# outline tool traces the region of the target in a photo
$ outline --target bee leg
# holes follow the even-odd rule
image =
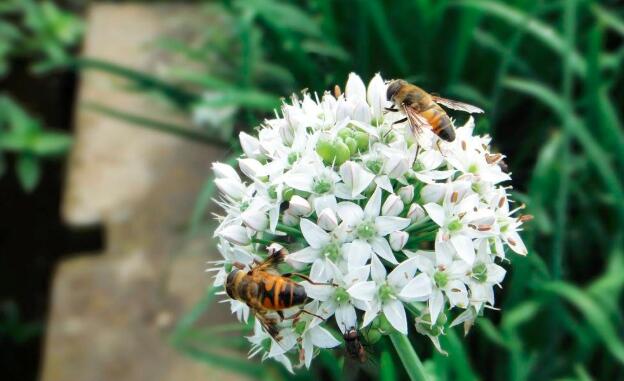
[[[233,266],[241,270],[243,270],[245,267],[245,265],[240,262],[239,262],[236,261],[232,263]]]
[[[327,320],[326,319],[316,314],[310,312],[304,309],[301,309],[296,313],[284,319],[287,320],[295,320],[299,318],[303,313],[305,313],[318,318],[322,320],[323,321]]]
[[[385,111],[390,112],[395,112],[400,111],[397,108],[393,107],[385,107],[385,109],[384,107]]]
[[[406,117],[404,118],[403,118],[392,123],[392,125],[402,123],[407,121],[409,119]]]
[[[294,276],[297,276],[307,281],[311,284],[316,285],[328,285],[332,286],[337,287],[337,285],[332,283],[322,283],[313,281],[307,276],[303,274],[294,272],[290,272],[292,273],[288,273],[281,275],[286,278],[290,278]]]

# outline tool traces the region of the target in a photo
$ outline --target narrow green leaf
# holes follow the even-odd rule
[[[380,381],[396,381],[397,379],[396,371],[395,366],[390,353],[386,348],[380,353],[380,366],[379,377]]]
[[[617,330],[604,312],[586,292],[570,284],[562,282],[550,282],[542,286],[541,289],[547,292],[552,293],[561,297],[574,306],[580,311],[590,324],[591,328],[595,331],[604,343],[609,352],[613,355],[616,360],[624,365],[624,343],[620,339]]]
[[[405,74],[409,72],[409,66],[400,43],[401,39],[397,38],[392,29],[384,8],[386,8],[377,0],[367,0],[362,3],[367,9],[368,15],[371,19],[374,26],[389,54],[392,59],[397,65],[401,73]]]
[[[597,3],[591,5],[591,10],[599,21],[603,23],[616,32],[621,36],[624,37],[624,20],[620,19],[617,15],[613,10],[609,10]]]
[[[220,141],[218,137],[207,134],[192,127],[179,126],[142,116],[129,113],[111,108],[100,104],[92,103],[86,103],[81,106],[99,112],[111,117],[127,122],[132,125],[156,131],[162,132],[201,143],[223,147],[224,142]]]
[[[35,188],[39,181],[41,174],[41,170],[39,161],[34,155],[28,154],[21,154],[18,158],[16,165],[16,170],[18,178],[23,189],[27,192],[31,192]]]
[[[525,13],[521,10],[508,5],[502,2],[498,2],[490,0],[464,0],[454,2],[453,5],[458,6],[478,9],[509,23],[513,28],[522,27],[526,28],[527,32],[539,40],[554,51],[562,56],[568,55],[568,50],[567,45],[563,38],[558,34],[556,30],[549,25]],[[570,52],[572,67],[577,74],[582,77],[586,75],[586,63],[582,57],[575,51]]]

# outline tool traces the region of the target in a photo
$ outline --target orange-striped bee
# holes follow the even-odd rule
[[[257,263],[248,271],[243,270],[244,266],[240,265],[228,274],[225,289],[227,294],[232,298],[246,303],[268,333],[278,340],[277,319],[267,317],[268,312],[276,312],[280,319],[284,319],[283,310],[303,304],[307,298],[305,288],[291,279],[292,276],[298,276],[305,279],[314,284],[307,276],[298,273],[278,274],[275,266],[282,261],[287,253],[284,248],[268,247],[269,255],[263,262]],[[294,319],[303,312],[315,315],[303,309],[287,319]]]
[[[403,79],[399,79],[391,82],[388,86],[386,95],[388,100],[393,102],[396,108],[388,108],[387,111],[402,111],[407,117],[396,122],[397,123],[408,121],[412,132],[415,136],[421,130],[422,126],[429,126],[435,134],[442,139],[450,142],[455,139],[455,131],[452,123],[448,115],[440,105],[453,109],[471,113],[483,113],[482,109],[468,104],[439,97],[428,93],[419,87],[409,83]]]

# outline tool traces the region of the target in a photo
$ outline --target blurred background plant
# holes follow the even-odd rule
[[[10,76],[11,61],[21,64],[17,59],[26,57],[31,60],[31,68],[34,73],[43,74],[44,68],[67,59],[70,50],[80,39],[83,27],[80,19],[73,15],[60,9],[52,1],[38,2],[32,0],[9,0],[0,4],[0,79]],[[68,134],[46,128],[39,120],[33,117],[8,95],[3,90],[0,94],[0,152],[11,152],[17,155],[15,170],[25,192],[35,189],[41,175],[39,161],[46,158],[57,157],[66,153],[71,143],[71,139]],[[0,156],[0,176],[5,170],[5,160]]]
[[[177,126],[126,110],[111,110],[96,104],[91,107],[141,126],[212,144],[231,143],[226,161],[233,162],[240,152],[236,137],[239,130],[250,130],[279,104],[279,97],[307,88],[320,93],[342,83],[351,70],[368,79],[378,70],[387,78],[405,78],[432,92],[473,103],[485,109],[487,115],[478,120],[478,132],[491,134],[497,147],[506,154],[513,177],[514,198],[525,202],[535,218],[523,235],[531,253],[525,258],[514,256],[505,289],[497,294],[502,311],[490,311],[465,339],[452,329],[440,340],[449,357],[431,351],[429,343],[412,341],[432,380],[508,379],[513,380],[600,380],[624,378],[624,320],[623,309],[624,267],[624,134],[620,115],[624,102],[624,7],[616,0],[524,0],[496,1],[492,0],[308,1],[247,0],[206,3],[204,11],[216,18],[203,29],[202,37],[190,44],[174,40],[161,40],[157,47],[183,56],[189,63],[158,78],[107,62],[67,57],[57,62],[83,69],[104,70],[126,78],[138,88],[191,114],[196,126]],[[218,347],[242,351],[247,348],[240,325],[205,327],[198,320],[215,301],[212,289],[178,324],[170,342],[189,356],[261,379],[350,379],[359,374],[335,360],[331,352],[323,352],[314,371],[290,377],[278,364],[241,361],[239,357],[220,354]],[[191,234],[210,234],[214,226],[207,212],[216,189],[210,177],[199,195],[188,226]],[[380,364],[363,368],[358,376],[386,380],[405,379],[401,365],[390,347],[381,348]],[[47,58],[57,58],[44,49]]]

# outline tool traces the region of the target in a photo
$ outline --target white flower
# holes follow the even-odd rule
[[[305,239],[309,246],[288,255],[286,259],[291,264],[296,267],[301,267],[300,264],[313,263],[319,259],[326,263],[325,260],[330,261],[338,261],[342,259],[342,252],[341,245],[346,237],[342,227],[337,227],[335,231],[330,234],[308,219],[302,218],[300,221],[300,229]]]
[[[336,213],[332,209],[328,208],[324,208],[318,216],[318,226],[327,231],[333,231],[338,225],[338,219]]]
[[[334,263],[328,262],[326,267],[322,260],[317,260],[313,265],[310,274],[312,279],[318,282],[327,282],[331,281],[334,285],[323,285],[317,286],[306,283],[306,289],[308,296],[322,302],[318,310],[319,314],[325,318],[335,315],[336,322],[339,328],[343,333],[354,327],[358,326],[355,308],[365,311],[368,309],[368,301],[372,299],[374,291],[374,286],[367,282],[370,270],[370,266],[350,267],[347,273],[343,273]],[[358,292],[357,296],[352,295],[350,290],[358,287]],[[368,295],[366,292],[368,286]]]
[[[421,273],[416,276],[417,264],[415,257],[405,260],[386,276],[386,270],[377,258],[373,257],[371,264],[371,276],[374,281],[363,282],[352,287],[350,294],[357,298],[365,298],[370,297],[371,284],[376,291],[370,303],[370,308],[364,313],[363,326],[367,326],[382,312],[393,327],[403,334],[407,335],[407,320],[403,302],[412,302],[426,300],[431,292],[431,283],[428,276]]]
[[[431,283],[431,294],[428,300],[428,306],[431,317],[431,324],[435,323],[445,304],[445,294],[448,299],[451,306],[458,306],[462,308],[468,308],[468,295],[466,287],[463,281],[469,268],[464,261],[454,260],[449,256],[444,253],[436,253],[420,251],[415,253],[408,253],[408,255],[416,260],[418,270],[428,275]]]
[[[407,243],[408,239],[409,239],[409,235],[407,232],[401,231],[396,231],[389,234],[389,241],[391,248],[395,251],[401,251]]]
[[[309,368],[314,352],[314,347],[325,348],[331,348],[340,344],[340,341],[334,338],[330,332],[320,326],[320,320],[317,318],[305,313],[303,313],[293,328],[298,335],[303,355],[303,359],[306,367]],[[304,310],[314,313],[318,313],[318,301],[314,301],[304,306]]]
[[[344,183],[345,187],[344,191],[350,194],[351,198],[355,198],[358,196],[368,187],[375,177],[374,174],[366,170],[360,165],[352,161],[347,161],[340,167],[340,174]]]
[[[398,216],[403,210],[404,206],[403,202],[400,197],[394,194],[390,194],[386,199],[386,200],[382,206],[381,213],[386,216]]]
[[[366,263],[372,254],[377,255],[394,264],[398,263],[385,236],[395,231],[400,231],[407,227],[410,223],[410,219],[393,216],[386,216],[380,215],[381,209],[381,187],[376,189],[363,210],[360,206],[352,202],[342,202],[338,204],[338,214],[345,224],[351,227],[356,238],[353,242],[351,248],[347,254],[351,258],[359,258],[362,264]]]
[[[254,256],[247,251],[239,247],[234,246],[224,239],[221,239],[217,245],[217,249],[224,259],[208,263],[218,266],[205,270],[208,272],[216,272],[213,287],[218,287],[224,285],[230,267],[235,263],[249,266],[253,262]]]

